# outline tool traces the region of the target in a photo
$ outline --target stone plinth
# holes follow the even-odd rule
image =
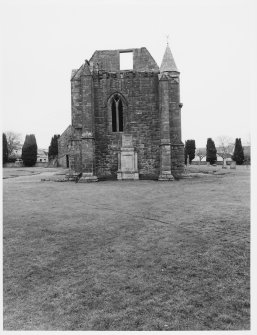
[[[173,181],[174,179],[174,178],[170,171],[162,171],[162,174],[159,175],[158,180],[161,181]]]
[[[78,183],[84,183],[93,182],[97,182],[98,180],[98,178],[97,177],[92,174],[94,173],[82,173],[82,175],[78,181]]]
[[[76,172],[72,173],[68,172],[70,173],[68,173],[65,175],[65,179],[68,181],[76,181],[78,179],[79,173],[74,173]]]
[[[117,179],[120,180],[138,180],[139,178],[138,168],[137,161],[137,153],[136,153],[132,143],[132,136],[130,135],[122,135],[122,146],[118,156],[118,164]]]

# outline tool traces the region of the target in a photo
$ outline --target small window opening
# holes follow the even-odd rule
[[[120,52],[120,70],[133,70],[133,53],[132,51],[130,52]]]
[[[112,100],[111,109],[112,107],[112,131],[115,132],[122,132],[123,130],[123,107],[121,99],[118,95],[115,95]]]

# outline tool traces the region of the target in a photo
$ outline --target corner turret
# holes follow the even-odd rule
[[[176,65],[168,43],[167,44],[160,69],[159,80],[159,108],[161,129],[160,148],[160,171],[159,180],[173,180],[173,177],[179,177],[184,171],[184,146],[181,140],[181,109],[182,105],[180,101],[180,81],[179,76],[180,74]]]
[[[176,65],[171,51],[168,42],[166,48],[166,49],[163,57],[161,65],[160,70],[161,73],[166,72],[174,72],[179,73],[179,72]]]

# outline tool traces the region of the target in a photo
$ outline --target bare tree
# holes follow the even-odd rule
[[[206,156],[206,151],[202,149],[198,148],[197,150],[196,148],[195,154],[198,158],[199,156],[199,165],[200,165],[203,158],[204,157]]]
[[[233,152],[234,145],[233,140],[232,138],[224,135],[221,135],[223,136],[219,136],[216,140],[217,146],[217,153],[222,157],[223,161],[223,166],[226,166],[226,159],[230,157],[230,156]]]
[[[243,139],[242,137],[242,144],[245,146],[251,146],[251,137],[249,132]]]
[[[13,155],[15,150],[19,150],[17,149],[21,148],[21,134],[10,131],[9,131],[5,133],[6,135],[8,149],[8,153],[9,157]]]

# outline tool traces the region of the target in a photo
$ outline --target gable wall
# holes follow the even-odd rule
[[[131,134],[133,137],[133,144],[138,154],[138,161],[139,175],[144,175],[144,178],[157,178],[159,173],[159,144],[160,134],[158,104],[158,75],[153,72],[142,73],[130,71],[114,73],[104,73],[94,76],[94,94],[95,116],[96,163],[96,173],[99,178],[116,178],[118,167],[118,152],[121,146],[121,133],[112,132],[110,122],[110,115],[108,118],[108,100],[111,95],[116,92],[121,93],[128,103],[124,110],[124,134]]]

